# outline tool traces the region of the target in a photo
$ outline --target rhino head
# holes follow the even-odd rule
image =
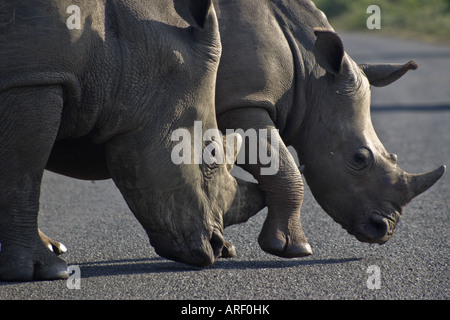
[[[176,0],[174,4],[177,11],[190,25],[186,30],[178,28],[171,45],[178,49],[165,55],[165,64],[173,64],[161,77],[173,91],[166,88],[160,90],[161,101],[150,101],[159,109],[151,109],[145,114],[139,114],[140,128],[117,136],[109,141],[106,148],[108,164],[112,177],[132,211],[147,233],[151,244],[159,255],[172,260],[200,267],[210,266],[220,255],[234,256],[234,247],[223,239],[223,229],[227,226],[245,221],[265,206],[263,194],[255,184],[234,178],[231,174],[234,161],[219,159],[219,153],[222,158],[236,157],[243,138],[237,132],[223,138],[219,133],[214,108],[216,75],[221,51],[217,17],[211,0]],[[208,148],[218,158],[208,162],[202,155]],[[173,154],[186,156],[190,152],[184,162],[174,160]],[[226,141],[237,141],[227,146]],[[183,149],[177,148],[182,141]],[[151,118],[155,113],[157,118]]]
[[[316,39],[313,52],[316,61],[320,67],[316,68],[318,85],[322,94],[319,96],[311,91],[310,98],[314,106],[305,122],[297,149],[301,164],[305,166],[304,175],[316,200],[331,217],[359,240],[365,242],[382,244],[390,239],[407,203],[433,185],[445,172],[445,165],[425,174],[408,174],[397,166],[397,155],[387,152],[378,138],[371,123],[370,110],[371,94],[370,85],[385,86],[397,80],[409,70],[417,69],[418,65],[411,61],[403,65],[357,65],[345,52],[340,37],[332,31],[315,29]]]

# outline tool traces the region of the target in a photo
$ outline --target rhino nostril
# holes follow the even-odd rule
[[[369,232],[370,234],[368,235],[371,239],[376,241],[378,240],[382,240],[387,234],[389,229],[389,225],[387,219],[381,216],[377,215],[370,217],[370,219]]]
[[[185,258],[186,259],[179,261],[196,267],[202,268],[206,268],[214,263],[214,257],[209,253],[205,251],[198,249],[199,250],[195,249],[189,252],[189,256]]]

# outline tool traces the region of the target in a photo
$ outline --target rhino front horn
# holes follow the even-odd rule
[[[409,201],[410,200],[422,193],[428,189],[440,179],[446,170],[446,166],[442,164],[442,166],[434,170],[427,173],[419,174],[407,174],[407,182],[410,193]]]

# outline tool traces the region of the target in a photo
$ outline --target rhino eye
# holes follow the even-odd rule
[[[359,164],[363,165],[367,162],[367,158],[365,154],[363,153],[358,153],[354,155],[354,161]]]
[[[370,166],[372,162],[372,155],[371,151],[367,148],[364,147],[359,149],[356,153],[354,153],[351,163],[349,163],[349,167],[354,170],[356,171],[360,171],[370,167]]]

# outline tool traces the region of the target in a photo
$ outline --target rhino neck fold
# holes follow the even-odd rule
[[[284,141],[289,145],[293,145],[298,153],[298,140],[302,133],[305,121],[313,104],[311,102],[308,88],[314,87],[313,81],[318,78],[317,73],[317,66],[312,51],[314,46],[315,38],[313,31],[315,27],[319,27],[327,29],[332,29],[323,13],[314,6],[307,5],[309,8],[298,8],[293,11],[292,6],[306,6],[297,2],[279,0],[272,3],[272,9],[276,19],[289,45],[292,55],[294,67],[294,78],[292,86],[293,98],[285,113],[285,118],[278,117],[276,126],[280,129],[280,133]],[[292,15],[292,12],[302,12],[305,16]],[[301,27],[307,23],[308,27]]]

